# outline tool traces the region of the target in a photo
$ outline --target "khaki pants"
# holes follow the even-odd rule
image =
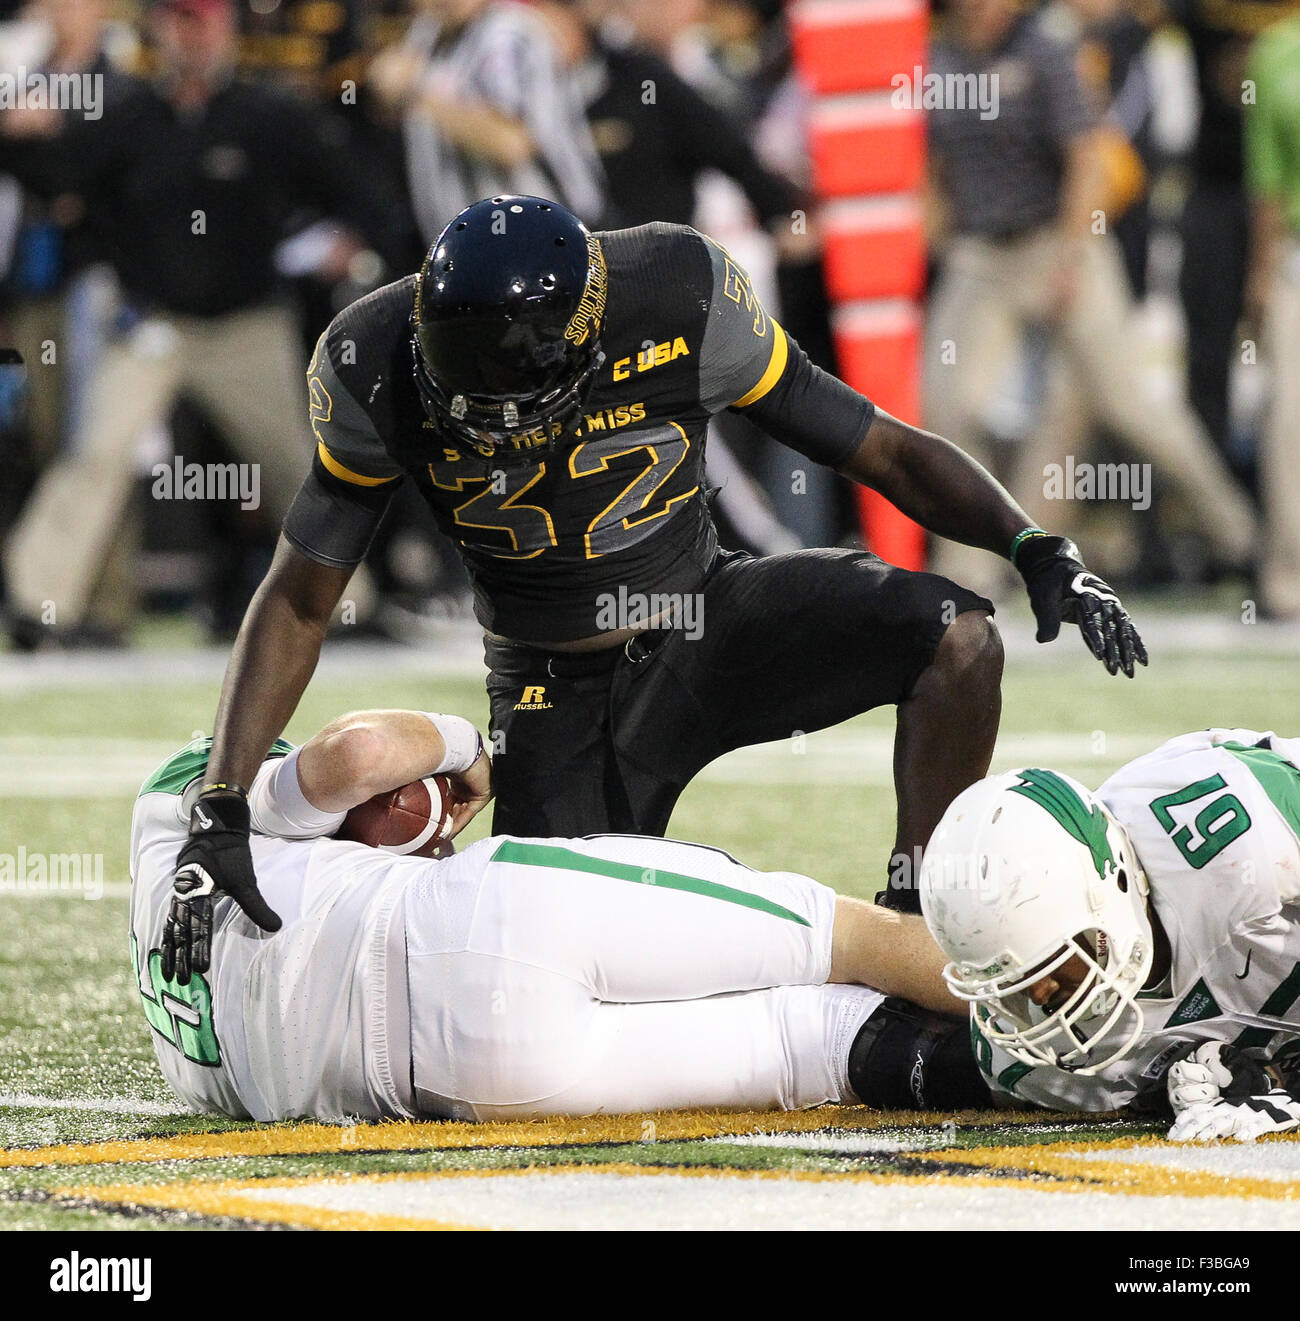
[[[151,318],[105,350],[89,388],[81,433],[72,454],[55,462],[44,472],[7,544],[6,566],[13,609],[63,629],[94,618],[120,623],[129,612],[129,580],[107,573],[117,547],[135,531],[127,525],[138,438],[145,429],[164,419],[179,396],[185,395],[201,406],[220,428],[241,463],[260,465],[261,508],[278,525],[308,468],[312,449],[294,319],[282,308],[266,307],[215,318]]]
[[[1028,324],[1047,325],[1070,373],[1085,392],[1090,416],[1110,428],[1128,446],[1135,461],[1148,462],[1189,509],[1214,552],[1232,562],[1246,560],[1256,540],[1254,512],[1183,398],[1163,403],[1149,393],[1139,368],[1138,344],[1130,322],[1131,305],[1117,244],[1110,236],[1096,236],[1086,246],[1076,297],[1063,315],[1050,305],[1057,236],[1046,228],[1005,244],[968,236],[955,240],[928,318],[926,356],[927,425],[991,468],[981,421]],[[1064,462],[1067,450],[1050,436],[1026,446],[1010,490],[1049,531],[1055,521],[1044,498],[1044,462]],[[1003,569],[989,553],[940,540],[936,550],[936,569],[979,592],[997,588]]]
[[[11,330],[13,346],[22,354],[26,365],[27,389],[27,420],[31,438],[31,453],[39,466],[50,462],[60,449],[60,432],[65,400],[63,348],[65,320],[65,304],[62,296],[43,296],[22,301],[13,311]],[[56,345],[59,351],[53,362],[45,362],[45,347],[48,342]]]
[[[1261,457],[1261,486],[1265,507],[1266,533],[1261,580],[1264,605],[1278,614],[1300,617],[1300,240],[1292,242],[1272,291],[1264,333],[1273,368],[1272,395]]]

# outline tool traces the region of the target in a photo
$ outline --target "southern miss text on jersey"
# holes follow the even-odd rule
[[[1018,1062],[975,1032],[977,1058],[996,1093],[1054,1109],[1096,1111],[1122,1108],[1148,1092],[1163,1097],[1162,1077],[1172,1057],[1193,1041],[1217,1039],[1270,1052],[1300,1032],[1300,741],[1254,731],[1215,729],[1177,737],[1121,768],[1100,787],[1096,795],[1127,830],[1150,884],[1150,901],[1170,940],[1172,966],[1164,983],[1137,996],[1144,1021],[1143,1036],[1129,1055],[1092,1077]],[[1249,1023],[1251,1016],[1282,1021],[1294,1027],[1285,1032]]]
[[[533,643],[560,642],[600,633],[600,600],[618,592],[685,593],[697,587],[718,547],[706,499],[703,448],[709,416],[732,406],[815,461],[838,467],[856,450],[874,414],[871,403],[813,365],[758,301],[743,270],[717,245],[688,227],[660,223],[597,235],[609,273],[606,314],[600,338],[605,359],[585,407],[561,442],[536,462],[494,465],[445,447],[423,410],[412,374],[411,323],[415,276],[388,285],[342,311],[320,339],[309,370],[310,412],[318,447],[310,475],[285,523],[286,537],[307,556],[340,567],[358,562],[394,487],[403,476],[415,482],[443,531],[457,542],[472,578],[479,621],[493,633]]]

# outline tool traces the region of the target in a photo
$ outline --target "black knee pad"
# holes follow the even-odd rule
[[[898,997],[888,997],[862,1026],[850,1050],[847,1081],[865,1105],[884,1110],[908,1109],[947,1110],[989,1107],[992,1103],[989,1088],[974,1058],[968,1023],[956,1023]]]

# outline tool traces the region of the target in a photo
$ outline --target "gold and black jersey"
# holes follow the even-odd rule
[[[445,447],[423,411],[413,379],[410,340],[414,276],[384,287],[342,311],[319,340],[308,374],[310,413],[317,446],[312,472],[285,521],[285,535],[305,555],[339,567],[358,562],[396,484],[414,481],[442,530],[458,545],[472,580],[478,620],[492,633],[535,644],[562,642],[599,634],[603,603],[620,592],[652,594],[693,591],[718,548],[705,494],[704,446],[708,417],[726,407],[741,409],[773,435],[818,462],[838,467],[859,445],[874,413],[871,403],[812,365],[757,299],[745,273],[719,246],[688,227],[660,223],[598,234],[608,268],[608,299],[601,341],[605,359],[585,408],[562,439],[535,462],[495,466]]]

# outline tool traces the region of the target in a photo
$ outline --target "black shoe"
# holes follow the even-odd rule
[[[44,649],[53,649],[55,645],[50,628],[29,617],[5,611],[2,621],[14,651],[29,653]]]
[[[99,625],[89,624],[66,628],[43,624],[28,616],[8,613],[2,621],[15,651],[27,653],[42,651],[117,650],[128,646],[125,631]]]
[[[878,906],[904,913],[920,915],[921,911],[919,892],[915,889],[897,889],[887,888],[876,895],[875,902]]]

